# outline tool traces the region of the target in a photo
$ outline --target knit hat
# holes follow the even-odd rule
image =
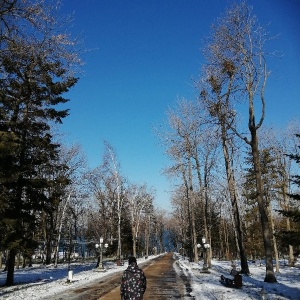
[[[137,262],[135,257],[134,256],[130,256],[132,257],[129,257],[128,263],[129,265],[134,262],[135,264]]]

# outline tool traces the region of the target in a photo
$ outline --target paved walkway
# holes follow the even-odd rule
[[[146,276],[147,280],[147,289],[144,296],[144,300],[151,300],[158,299],[156,300],[173,299],[184,299],[185,291],[186,289],[185,284],[188,284],[184,277],[179,277],[176,273],[173,267],[174,260],[171,252],[155,260],[147,267],[143,268],[143,264],[140,264],[140,266],[143,270]],[[109,293],[97,299],[106,300],[115,300],[120,299],[120,286],[118,286]]]
[[[147,289],[144,296],[144,300],[187,299],[194,299],[187,293],[190,289],[189,283],[183,274],[178,275],[172,266],[175,262],[172,253],[168,253],[151,260],[146,260],[143,263],[139,262],[139,266],[145,273],[147,280]],[[104,277],[102,277],[99,281],[84,287],[72,289],[50,298],[52,300],[99,300],[97,299],[106,300],[116,300],[120,299],[120,284],[123,271],[121,271]]]

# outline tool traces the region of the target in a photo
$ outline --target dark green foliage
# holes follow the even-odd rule
[[[291,219],[291,221],[295,222],[300,223],[300,213],[299,209],[295,208],[294,209],[286,210],[288,211],[280,210],[279,211],[282,215]]]
[[[295,174],[292,178],[291,180],[292,184],[293,184],[299,188],[300,188],[300,174]],[[300,167],[300,154],[298,153],[294,154],[289,154],[287,155],[290,159],[294,160]],[[300,200],[300,195],[299,193],[295,193],[293,194],[289,194],[290,197],[296,200]],[[299,138],[299,142],[300,140],[300,134],[296,134],[297,138]],[[298,147],[300,151],[300,144]]]
[[[129,214],[124,212],[122,220],[121,219],[122,225],[121,229],[122,245],[122,250],[125,257],[132,255],[133,243],[133,239],[130,221]],[[137,248],[139,245],[139,241],[137,241]],[[117,244],[116,247],[117,249]]]
[[[63,191],[63,187],[68,183],[68,179],[61,175],[60,170],[67,167],[59,163],[59,144],[55,143],[51,131],[51,123],[60,123],[69,114],[67,109],[56,109],[69,100],[62,97],[78,80],[68,74],[68,66],[59,52],[61,50],[52,38],[44,32],[39,36],[31,35],[23,37],[19,31],[7,31],[5,35],[2,31],[2,38],[0,57],[0,208],[0,248],[10,250],[12,255],[19,251],[30,252],[37,245],[35,237],[36,230],[41,222],[41,213],[46,212],[50,217],[55,205],[56,208]],[[13,276],[9,274],[7,284],[11,286]],[[14,5],[21,5],[20,1],[16,1]]]
[[[276,188],[277,178],[278,180],[278,174],[279,170],[277,169],[276,162],[276,157],[274,153],[272,148],[267,149],[260,150],[260,163],[261,167],[262,181],[264,188],[264,197],[267,201],[270,197],[270,193]],[[246,163],[249,167],[246,170],[247,172],[245,177],[246,179],[244,186],[244,195],[250,202],[253,202],[249,200],[256,200],[255,176],[250,156],[246,158]]]
[[[45,173],[53,168],[53,161],[58,160],[59,145],[53,143],[49,121],[60,122],[67,114],[67,110],[57,111],[52,107],[60,102],[65,103],[67,100],[59,96],[75,84],[76,80],[69,78],[58,83],[48,80],[44,81],[45,74],[55,73],[55,64],[48,63],[44,66],[39,64],[35,64],[33,58],[26,61],[25,52],[8,57],[3,57],[2,72],[8,74],[6,78],[0,81],[1,97],[0,102],[0,135],[0,174],[2,213],[2,228],[7,228],[7,235],[3,237],[2,244],[9,248],[15,246],[24,235],[23,231],[27,225],[31,233],[35,223],[35,211],[48,210],[47,204],[48,200],[45,191],[62,179],[56,178],[49,178]],[[42,56],[43,52],[36,54]],[[11,230],[13,228],[19,230]]]
[[[295,246],[299,246],[300,244],[300,214],[299,205],[293,205],[295,206],[291,206],[288,210],[279,210],[279,214],[280,213],[284,216],[290,218],[292,222],[294,222],[296,226],[295,225],[296,230],[286,231],[281,231],[278,235],[282,242],[288,245],[289,244]],[[292,176],[291,181],[292,185],[296,187],[298,190],[298,192],[288,194],[290,198],[297,201],[300,200],[300,195],[299,191],[300,187],[300,175],[296,174],[296,175]],[[300,156],[299,152],[294,154],[288,154],[287,156],[294,161],[300,166]],[[299,139],[300,141],[300,134],[296,134],[296,135]],[[300,146],[297,147],[300,149]]]
[[[248,206],[246,209],[245,221],[247,224],[247,242],[246,240],[248,255],[263,255],[263,248],[261,227],[260,222],[257,201],[257,197],[255,181],[255,175],[254,170],[251,159],[249,155],[246,159],[246,164],[248,165],[247,172],[245,177],[246,179],[243,186],[243,195],[246,199]],[[270,205],[271,200],[275,198],[278,193],[277,187],[278,179],[278,173],[279,171],[276,164],[276,156],[272,148],[268,148],[260,151],[260,157],[261,175],[263,187],[263,198],[265,202],[265,205]],[[255,236],[256,241],[254,243],[253,237]]]
[[[278,240],[280,240],[281,244],[286,247],[287,247],[290,245],[294,246],[299,248],[300,242],[300,235],[299,231],[289,230],[291,231],[280,231],[277,235]]]

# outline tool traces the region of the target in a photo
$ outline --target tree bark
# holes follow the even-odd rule
[[[189,241],[193,240],[192,239],[192,235],[191,214],[191,206],[190,191],[188,181],[186,177],[186,173],[182,162],[180,169],[181,167],[181,173],[184,184],[185,190],[185,195],[187,202],[187,208],[188,226],[188,231],[189,235],[187,236],[185,235],[187,242],[184,243],[187,244],[188,248],[188,255],[190,259],[192,258],[191,251],[191,246]]]
[[[46,250],[46,257],[45,264],[47,265],[51,264],[51,260],[52,248],[52,234],[49,233],[50,237],[48,236],[47,235],[46,246],[45,244]]]
[[[11,249],[9,252],[7,262],[7,276],[5,285],[7,286],[11,286],[14,285],[14,276],[15,260],[17,251],[15,249]]]
[[[238,198],[236,189],[236,185],[234,175],[230,165],[230,160],[227,143],[226,144],[225,124],[222,124],[222,139],[223,151],[226,169],[227,179],[230,197],[233,213],[235,229],[238,245],[241,263],[241,273],[246,274],[250,274],[247,258],[244,247],[244,239],[241,219],[240,218],[238,203]]]
[[[279,272],[279,257],[277,245],[277,241],[275,235],[275,227],[273,218],[272,213],[272,211],[270,205],[268,205],[268,208],[270,220],[272,230],[273,242],[274,252],[276,263],[276,272]]]
[[[293,246],[291,245],[290,244],[288,248],[289,262],[289,266],[292,267],[296,264],[295,263],[293,252]],[[284,208],[287,212],[289,208],[289,204],[287,196],[287,190],[286,183],[284,183],[283,192]],[[286,230],[289,231],[290,231],[291,228],[290,223],[290,219],[288,216],[286,219]]]
[[[264,281],[266,282],[273,283],[277,282],[274,272],[273,267],[272,244],[272,238],[270,226],[268,216],[266,209],[266,204],[264,200],[263,194],[263,190],[261,176],[261,172],[259,154],[257,133],[256,132],[256,128],[254,124],[254,117],[253,114],[251,119],[250,117],[249,127],[251,134],[251,144],[250,142],[252,152],[253,160],[253,164],[256,180],[257,198],[258,206],[260,214],[260,217],[262,228],[263,241],[265,253],[266,267],[266,275]]]
[[[135,228],[135,224],[133,224],[132,227],[133,245],[133,250],[132,248],[133,252],[133,256],[136,257],[136,252],[137,254],[136,250],[137,240],[137,233]]]
[[[223,226],[224,236],[225,252],[225,256],[227,261],[228,260],[230,259],[230,255],[229,240],[229,235],[227,225],[228,224],[224,222]]]
[[[145,223],[145,256],[148,257],[149,255],[149,245],[150,229],[150,212],[146,218]]]
[[[191,161],[189,157],[189,195],[190,201],[191,225],[191,238],[193,254],[193,261],[197,263],[198,261],[198,256],[197,241],[197,237],[195,225],[195,202],[193,188],[192,178]]]
[[[196,152],[195,157],[194,157],[196,165],[196,168],[199,186],[200,194],[200,205],[202,213],[203,219],[203,227],[204,235],[207,239],[208,235],[207,214],[207,209],[206,209],[208,198],[207,194],[207,190],[203,188],[203,183],[201,177],[201,171],[200,164],[197,151]]]
[[[63,223],[66,209],[68,202],[70,201],[71,193],[69,193],[68,198],[66,200],[65,204],[64,204],[60,220],[58,231],[58,235],[56,243],[55,257],[55,261],[54,266],[57,267],[59,256],[59,245],[61,236],[62,228]]]

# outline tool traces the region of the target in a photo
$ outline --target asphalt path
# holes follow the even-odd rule
[[[151,260],[147,260],[143,263],[139,263],[139,267],[144,270],[147,280],[147,289],[144,295],[144,300],[148,300],[183,299],[194,299],[188,294],[191,291],[189,282],[182,272],[176,272],[174,267],[176,263],[171,252]],[[53,300],[99,300],[97,299],[106,300],[116,300],[120,299],[120,284],[123,271],[105,276],[91,284],[81,287],[74,288],[57,295],[50,298]]]

